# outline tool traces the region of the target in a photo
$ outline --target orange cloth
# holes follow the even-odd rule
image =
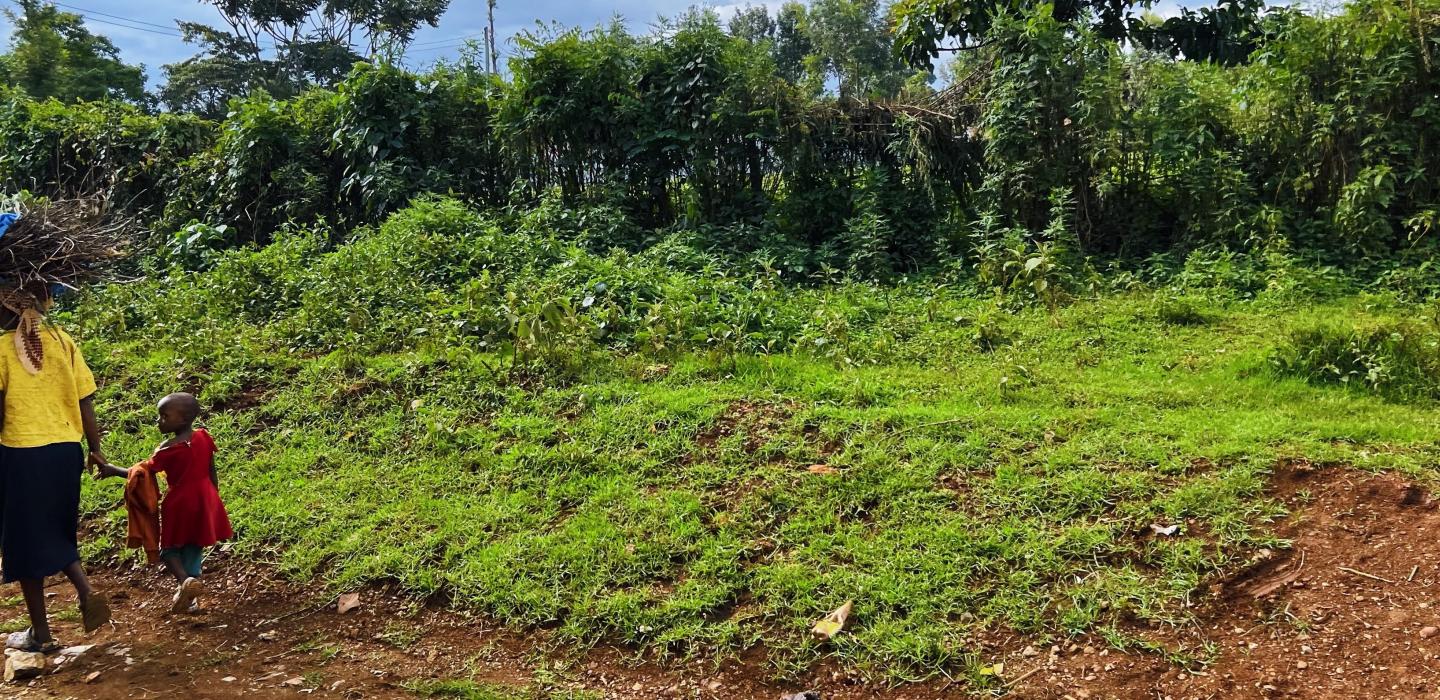
[[[159,559],[160,525],[160,504],[158,484],[152,468],[152,460],[146,460],[130,468],[126,481],[124,494],[128,520],[127,548],[144,548],[149,563],[157,563]]]

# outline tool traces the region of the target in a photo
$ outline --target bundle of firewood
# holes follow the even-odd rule
[[[17,217],[0,236],[0,285],[11,287],[57,286],[71,289],[106,276],[127,253],[132,237],[133,227],[127,219],[114,215],[102,198],[63,200],[39,200],[14,206]]]

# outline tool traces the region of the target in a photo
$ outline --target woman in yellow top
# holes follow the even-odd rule
[[[0,520],[0,569],[5,583],[19,581],[32,625],[29,630],[11,635],[6,646],[31,651],[51,651],[58,648],[48,626],[43,579],[63,571],[77,591],[85,631],[94,631],[110,619],[108,601],[92,589],[80,561],[77,542],[80,484],[86,461],[81,445],[82,436],[88,443],[90,463],[105,463],[100,447],[101,432],[92,405],[97,383],[73,340],[64,331],[42,320],[41,313],[51,303],[47,289],[38,286],[0,291],[0,384]]]

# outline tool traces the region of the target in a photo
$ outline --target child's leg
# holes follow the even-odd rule
[[[162,561],[165,565],[168,572],[174,577],[177,582],[182,582],[189,577],[183,562],[183,548],[181,549],[165,549],[160,552],[160,556]]]
[[[20,579],[19,583],[27,606],[27,611],[31,621],[31,629],[33,637],[37,642],[44,644],[52,641],[47,615],[44,591],[44,579]]]
[[[190,577],[197,578],[201,577],[204,554],[204,549],[196,545],[187,545],[181,549],[181,562],[186,574]]]

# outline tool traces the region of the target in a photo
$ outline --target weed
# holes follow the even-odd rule
[[[1440,332],[1409,321],[1358,324],[1325,320],[1292,329],[1286,341],[1273,355],[1272,363],[1278,373],[1321,383],[1337,383],[1361,388],[1399,399],[1440,397]]]

